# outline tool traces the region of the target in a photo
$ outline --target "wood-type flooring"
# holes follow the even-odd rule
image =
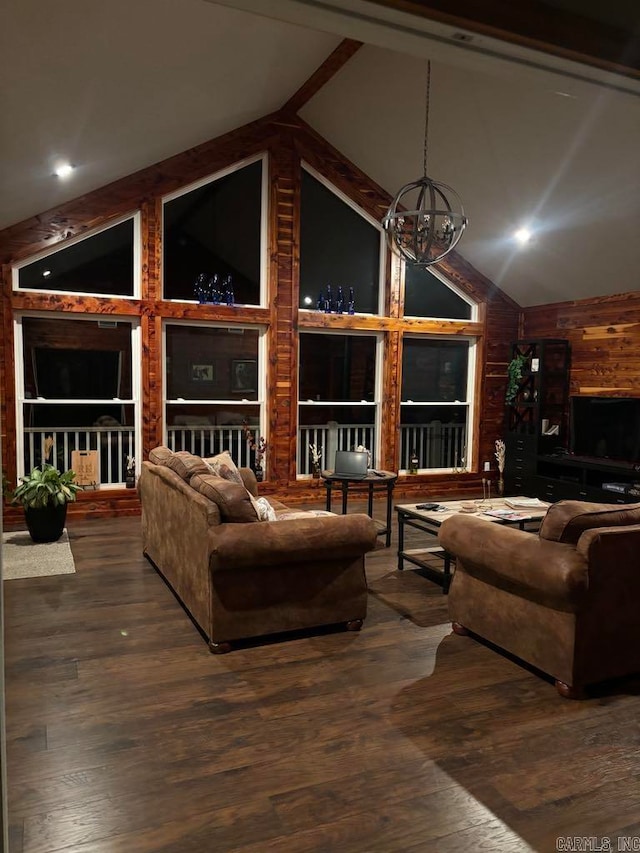
[[[415,571],[397,572],[395,518],[392,547],[368,554],[369,613],[362,632],[313,632],[291,640],[250,645],[223,656],[214,656],[173,595],[141,553],[140,520],[135,518],[76,522],[68,526],[77,574],[5,582],[7,729],[10,853],[397,853],[460,853],[640,848],[640,678],[618,682],[581,703],[560,698],[550,681],[472,638],[453,635],[447,617],[447,600],[441,589]],[[557,846],[590,838],[591,847]],[[619,848],[625,837],[637,846]]]

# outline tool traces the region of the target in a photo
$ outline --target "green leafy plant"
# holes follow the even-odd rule
[[[83,490],[81,486],[75,483],[75,472],[70,469],[62,473],[52,465],[46,462],[40,467],[36,467],[27,475],[20,477],[20,482],[13,492],[12,503],[21,505],[28,509],[37,509],[49,506],[59,506],[75,501],[77,492]]]
[[[519,390],[524,368],[526,361],[526,357],[518,352],[512,359],[507,368],[507,387],[505,396],[505,400],[507,404],[513,403]]]

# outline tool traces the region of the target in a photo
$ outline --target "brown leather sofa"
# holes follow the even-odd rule
[[[566,500],[552,505],[543,521],[538,535],[461,514],[446,520],[439,531],[439,542],[455,559],[455,569],[449,594],[449,614],[456,633],[472,632],[554,677],[560,695],[575,699],[584,695],[585,686],[640,671],[640,504],[612,505]]]
[[[360,628],[367,612],[367,587],[363,555],[375,547],[377,529],[371,518],[363,514],[338,515],[295,511],[270,498],[270,513],[275,520],[261,521],[256,514],[258,487],[252,470],[233,467],[237,482],[212,473],[205,460],[186,452],[174,453],[161,446],[150,452],[149,461],[143,462],[138,487],[142,505],[143,552],[165,578],[209,642],[212,652],[229,652],[233,641],[277,633],[341,623],[353,630]]]

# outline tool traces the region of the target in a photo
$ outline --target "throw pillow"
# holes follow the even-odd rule
[[[149,461],[157,465],[166,464],[167,459],[173,455],[173,452],[167,447],[162,445],[152,449],[149,453]]]
[[[238,484],[244,487],[242,477],[228,450],[223,452],[215,456],[203,459],[208,468],[209,472],[221,478]]]
[[[165,465],[176,473],[188,484],[192,476],[196,474],[201,474],[208,473],[208,468],[205,462],[201,458],[186,451],[179,451],[166,459]]]
[[[260,498],[254,499],[257,506],[258,516],[260,521],[273,521],[277,520],[276,512],[267,499],[263,497],[258,497]]]
[[[190,486],[216,504],[219,508],[223,521],[243,523],[256,522],[260,520],[255,500],[245,487],[233,482],[209,473],[203,474],[198,473],[193,476],[190,482]]]

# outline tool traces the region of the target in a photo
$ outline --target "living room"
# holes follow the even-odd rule
[[[265,478],[259,492],[302,504],[319,501],[306,449],[315,428],[328,448],[331,422],[362,430],[377,467],[399,472],[396,494],[408,498],[478,496],[486,462],[495,485],[494,443],[504,432],[504,393],[513,340],[562,337],[571,345],[571,395],[638,396],[637,192],[638,159],[637,72],[598,68],[599,81],[571,67],[546,121],[534,109],[541,94],[532,83],[509,92],[494,66],[484,79],[473,65],[433,57],[429,135],[430,173],[457,188],[465,203],[470,223],[457,249],[433,269],[413,278],[385,248],[379,224],[397,188],[420,173],[424,136],[426,48],[394,48],[357,32],[266,19],[227,4],[193,3],[181,27],[207,33],[187,55],[212,47],[199,72],[215,60],[215,105],[194,95],[203,81],[182,88],[179,110],[152,108],[155,81],[136,96],[163,124],[142,131],[146,146],[115,118],[114,93],[99,99],[112,131],[100,127],[101,142],[131,155],[92,175],[88,147],[62,152],[78,167],[66,183],[30,194],[36,178],[12,161],[14,202],[0,235],[4,287],[1,390],[3,469],[11,482],[29,466],[29,438],[42,429],[84,427],[116,461],[102,471],[100,488],[81,494],[68,516],[85,538],[99,517],[107,527],[77,560],[97,561],[112,532],[138,548],[126,523],[135,523],[141,507],[135,490],[125,489],[122,462],[128,455],[142,461],[156,445],[227,432],[241,462],[251,462],[243,429],[247,422],[267,443]],[[169,220],[184,221],[186,199],[195,207],[216,204],[228,236],[241,234],[233,265],[202,269],[223,279],[233,267],[234,296],[199,302],[194,286],[200,266],[180,278],[168,276]],[[447,620],[445,597],[419,592],[411,580],[405,594],[394,588],[390,613],[375,599],[381,635],[396,627],[411,644],[409,658],[438,643]],[[417,475],[409,472],[407,435],[434,401],[449,406],[463,437],[445,461],[421,457]],[[311,239],[328,220],[321,215],[325,201],[349,226],[339,268],[313,268],[326,260]],[[78,389],[88,376],[71,363],[47,364],[42,351],[101,353],[109,364],[96,397]],[[416,391],[412,376],[436,363],[454,365],[459,382],[450,399]],[[91,282],[81,264],[75,282],[47,283],[45,273],[69,249],[80,252],[94,243]],[[375,232],[377,280],[343,266],[351,256],[366,257],[349,223],[358,220]],[[82,37],[59,34],[37,62],[42,76],[50,56],[55,82],[79,84],[73,69],[47,53],[78,50]],[[545,227],[523,251],[516,250],[497,221],[520,225],[520,217],[536,208]],[[318,310],[318,292],[342,285],[346,296],[356,276],[354,313]],[[451,314],[415,307],[421,290],[454,294]],[[371,573],[383,600],[392,560],[374,553]],[[167,6],[157,24],[160,51],[167,56],[175,19]],[[258,49],[273,59],[268,86],[258,86]],[[141,42],[151,7],[131,20],[131,41]],[[499,122],[491,111],[491,134],[484,126],[492,98],[509,106]],[[597,713],[560,710],[554,714],[579,714],[597,737]],[[223,38],[242,31],[237,65]],[[105,86],[100,51],[84,61]],[[98,25],[125,30],[123,8]],[[26,8],[16,30],[26,34],[37,12]],[[133,597],[151,584],[139,563]],[[236,207],[234,189],[241,184],[253,203]],[[543,716],[551,706],[535,686],[536,712]],[[460,663],[462,656],[447,637],[442,651]],[[124,240],[130,259],[123,277],[118,257]],[[196,195],[210,186],[221,188],[213,202]],[[5,505],[5,526],[19,520],[18,510]],[[526,706],[528,689],[518,674],[516,692]],[[491,795],[475,787],[473,794],[492,810]],[[186,100],[200,119],[187,129]],[[62,407],[85,408],[79,424]],[[77,125],[94,122],[74,104]],[[64,392],[63,376],[74,375],[73,394]],[[417,647],[415,630],[417,620],[427,629]],[[506,160],[505,147],[518,148],[518,158]],[[170,616],[181,643],[190,641]],[[560,79],[562,71],[543,69],[540,73]],[[182,144],[169,134],[182,125]],[[520,65],[514,79],[534,73]],[[522,139],[533,136],[537,155]],[[340,233],[325,238],[338,245]]]

